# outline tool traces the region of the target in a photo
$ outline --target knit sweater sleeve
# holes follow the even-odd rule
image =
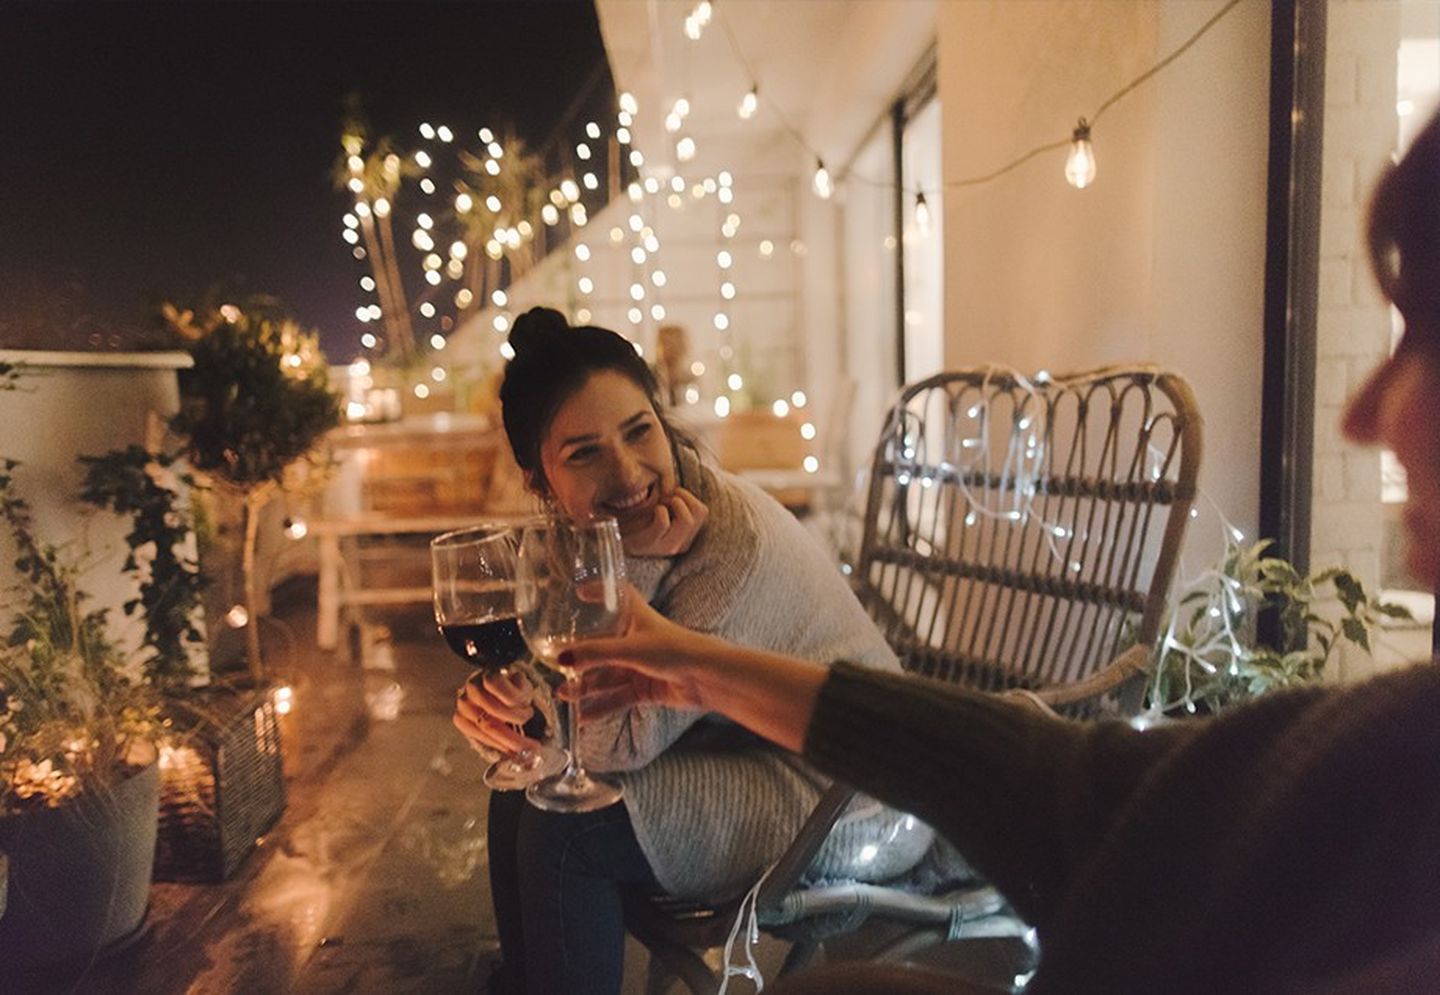
[[[1049,718],[1024,705],[938,683],[881,673],[843,663],[835,665],[821,692],[806,738],[805,754],[820,770],[900,809],[915,813],[948,838],[975,868],[996,885],[1031,924],[1044,925],[1077,870],[1101,842],[1115,815],[1149,770],[1189,735],[1188,729],[1163,727],[1140,734],[1123,723],[1081,724]]]

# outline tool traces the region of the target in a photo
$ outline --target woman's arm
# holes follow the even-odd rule
[[[586,675],[585,710],[596,713],[653,701],[674,708],[721,712],[777,745],[803,754],[826,773],[934,825],[1036,925],[1044,923],[1078,867],[1092,851],[1145,774],[1189,731],[1162,729],[1140,734],[1121,723],[1086,725],[1050,718],[1023,704],[928,681],[842,665],[832,668],[782,655],[741,647],[678,627],[642,604],[635,606],[626,636],[578,643],[569,651],[571,664]]]
[[[693,712],[720,712],[780,746],[800,753],[818,692],[825,679],[827,667],[770,652],[743,647],[684,628],[663,617],[632,591],[631,626],[624,637],[580,641],[563,655],[560,662],[586,673],[583,713],[594,717],[648,703]]]

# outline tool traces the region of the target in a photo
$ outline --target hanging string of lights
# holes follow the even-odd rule
[[[1097,168],[1091,131],[1103,114],[1117,102],[1178,59],[1240,4],[1241,0],[1229,0],[1173,51],[1103,101],[1093,114],[1079,119],[1070,136],[1041,144],[984,174],[948,180],[938,185],[941,190],[956,189],[990,183],[1045,153],[1069,147],[1065,170],[1066,181],[1079,190],[1094,182]],[[835,191],[835,179],[825,163],[823,156],[773,100],[766,100],[765,106],[780,126],[816,163],[811,185],[817,196],[828,200]],[[753,118],[760,105],[761,82],[726,19],[721,15],[718,23],[736,60],[749,83],[749,87],[738,105],[740,118],[747,120]],[[881,188],[896,189],[896,182],[871,178],[848,170],[841,179]],[[914,197],[917,215],[923,210],[928,213],[924,189],[911,189],[900,185],[901,193]],[[710,18],[711,3],[705,2],[686,20],[688,25],[702,5],[707,8],[706,21]],[[699,34],[690,35],[687,29],[687,36],[698,41]]]

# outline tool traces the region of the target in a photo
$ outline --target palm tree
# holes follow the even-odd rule
[[[476,294],[483,294],[500,284],[502,262],[508,264],[511,281],[524,274],[543,253],[543,245],[537,255],[537,239],[542,237],[544,226],[541,216],[546,178],[542,160],[529,152],[522,140],[508,134],[500,143],[500,156],[461,153],[462,179],[456,182],[457,192],[467,194],[473,207],[456,215],[468,250],[465,283]],[[499,211],[491,209],[498,201]]]
[[[372,261],[372,272],[381,309],[383,326],[390,344],[402,363],[407,363],[415,356],[416,344],[406,293],[400,274],[392,222],[393,210],[402,180],[418,174],[418,167],[397,152],[391,138],[378,139],[368,150],[369,127],[352,98],[342,132],[342,152],[332,173],[337,189],[346,189],[356,196],[356,213],[366,252]]]

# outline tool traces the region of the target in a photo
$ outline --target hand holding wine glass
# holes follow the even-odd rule
[[[496,790],[516,790],[558,770],[564,763],[563,753],[548,744],[532,745],[520,731],[536,704],[548,704],[535,694],[539,682],[527,662],[527,647],[520,633],[515,604],[515,577],[518,534],[509,525],[483,525],[440,535],[431,542],[432,574],[436,620],[451,650],[483,673],[484,683],[471,681],[462,689],[456,712],[472,712],[486,730],[488,743],[506,747],[512,755],[493,763],[483,776],[486,784]]]
[[[583,639],[619,634],[624,629],[626,593],[623,552],[617,523],[609,518],[586,521],[554,518],[530,522],[521,534],[515,600],[523,637],[543,664],[561,673],[568,685],[560,703],[567,720],[561,725],[571,761],[562,774],[529,785],[526,796],[539,808],[553,811],[586,812],[613,804],[624,795],[621,786],[587,774],[578,755],[579,688],[574,671],[559,664],[561,652]]]

